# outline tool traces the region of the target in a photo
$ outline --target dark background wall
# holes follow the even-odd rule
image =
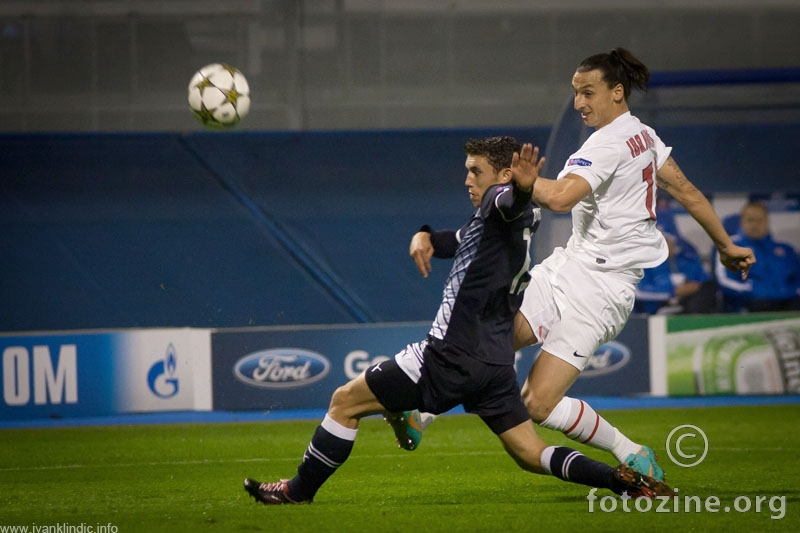
[[[436,312],[449,262],[435,262],[431,277],[423,281],[408,256],[409,238],[423,222],[438,228],[459,227],[472,212],[463,183],[463,143],[468,137],[504,133],[544,145],[550,130],[546,128],[507,129],[501,130],[424,130],[364,132],[137,134],[53,134],[0,136],[0,273],[0,331],[180,326],[206,327],[430,320]],[[707,193],[788,188],[786,180],[796,148],[795,125],[667,127],[660,133],[675,149],[676,157]],[[710,138],[723,138],[740,156],[724,157],[710,149]],[[550,227],[544,226],[536,238],[546,240]]]
[[[800,4],[795,0],[762,2],[626,0],[521,1],[320,0],[6,0],[0,3],[0,322],[0,331],[173,326],[217,327],[432,319],[448,264],[436,264],[432,278],[422,281],[407,255],[408,239],[421,224],[456,227],[472,212],[463,188],[463,141],[472,136],[507,133],[547,147],[549,177],[578,142],[578,131],[570,131],[569,81],[577,63],[587,55],[627,46],[661,77],[661,88],[631,101],[634,111],[656,127],[692,180],[707,194],[796,191],[800,175],[795,161],[800,120],[799,42]],[[215,61],[227,61],[246,72],[254,96],[251,114],[233,131],[209,134],[191,117],[186,104],[186,84],[196,68]],[[728,74],[761,72],[788,73],[791,80],[731,83]],[[540,230],[538,258],[562,238],[555,223]],[[688,79],[700,70],[707,84],[669,87],[672,73]]]
[[[100,0],[3,0],[0,4],[0,116],[0,131],[196,131],[201,128],[186,112],[186,88],[192,73],[205,64],[224,60],[245,72],[254,94],[251,115],[241,128],[256,131],[551,126],[558,118],[564,99],[571,94],[570,78],[580,59],[620,45],[631,50],[654,71],[800,67],[798,32],[800,5],[796,0],[536,0]],[[761,94],[760,99],[781,97],[775,94]]]

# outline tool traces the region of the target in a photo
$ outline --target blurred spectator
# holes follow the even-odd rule
[[[790,244],[774,241],[769,231],[768,211],[766,206],[759,202],[749,202],[742,209],[739,222],[740,226],[739,231],[733,236],[733,240],[737,245],[750,247],[755,254],[757,262],[751,268],[747,280],[743,281],[720,264],[715,253],[713,259],[715,274],[723,295],[723,310],[728,312],[800,310],[800,264],[797,253]]]
[[[634,312],[651,314],[696,313],[710,313],[718,311],[717,284],[704,270],[701,259],[692,245],[678,234],[677,229],[670,215],[665,213],[659,215],[659,228],[667,241],[669,249],[669,258],[656,267],[644,269],[644,275],[637,288]]]

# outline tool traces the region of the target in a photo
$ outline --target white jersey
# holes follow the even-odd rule
[[[566,248],[568,254],[600,270],[622,270],[655,267],[669,256],[665,239],[656,228],[656,172],[667,160],[671,152],[650,127],[643,124],[627,111],[607,125],[594,132],[577,152],[570,157],[557,179],[573,173],[585,179],[593,190],[571,210],[573,229]]]

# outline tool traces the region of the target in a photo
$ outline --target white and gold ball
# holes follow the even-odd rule
[[[188,99],[189,105],[195,116],[200,122],[209,127],[218,128],[224,128],[236,125],[248,114],[250,106],[250,91],[248,83],[244,75],[235,67],[221,63],[214,63],[205,66],[198,70],[191,78],[188,88]]]

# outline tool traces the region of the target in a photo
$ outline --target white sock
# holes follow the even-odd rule
[[[614,444],[611,451],[620,462],[624,462],[629,455],[638,453],[642,446],[632,441],[618,430],[617,428],[614,428],[615,436]]]
[[[358,430],[356,429],[351,429],[344,426],[337,422],[326,413],[320,425],[329,433],[341,439],[349,441],[355,441]]]
[[[564,396],[541,426],[565,433],[569,438],[596,448],[608,451],[613,454],[618,461],[624,462],[630,453],[636,454],[641,449],[641,445],[633,442],[601,416],[588,404],[581,400]],[[437,415],[420,411],[420,424],[423,431],[436,419]]]
[[[593,408],[581,400],[564,396],[547,418],[541,424],[545,428],[561,431],[568,437],[576,441],[593,447],[611,452],[614,446],[617,432],[611,424],[595,412]]]
[[[543,469],[546,472],[551,475],[553,474],[551,467],[551,460],[554,452],[556,448],[555,446],[547,446],[543,451],[540,458],[540,463]]]

